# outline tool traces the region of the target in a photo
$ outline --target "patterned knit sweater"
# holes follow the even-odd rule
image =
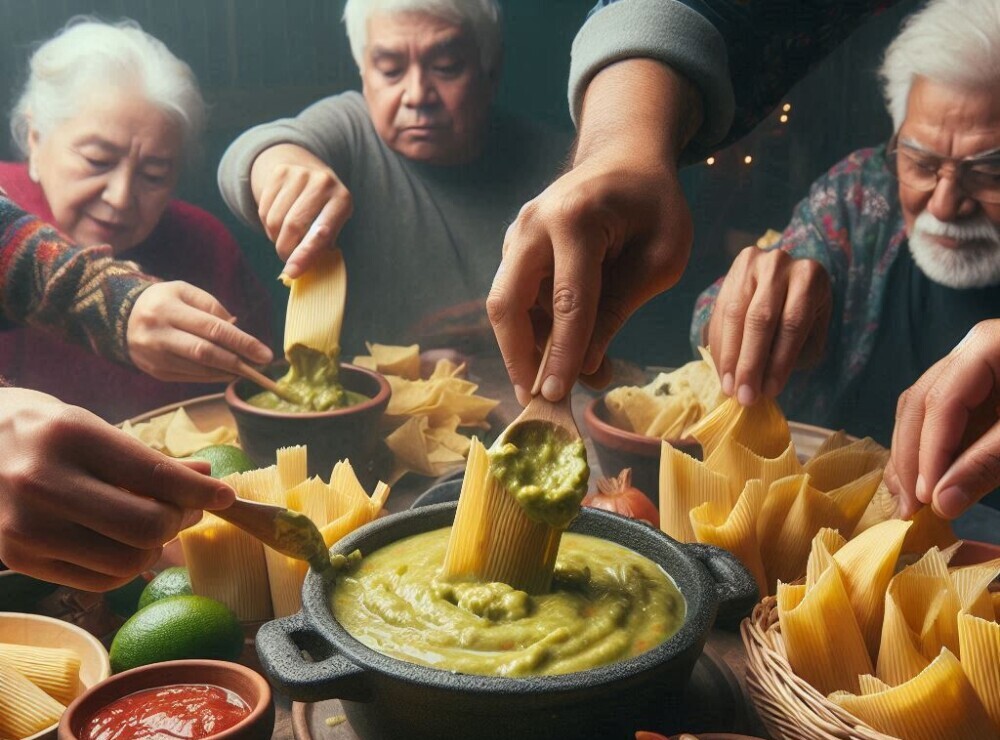
[[[135,263],[114,259],[111,248],[105,245],[82,248],[74,246],[58,231],[32,215],[28,215],[5,197],[0,197],[0,322],[37,327],[89,348],[103,357],[125,364],[130,364],[126,342],[127,320],[138,296],[157,280],[141,272]]]

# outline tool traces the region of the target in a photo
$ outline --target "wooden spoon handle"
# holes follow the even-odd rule
[[[547,339],[540,362],[537,374],[530,392],[532,397],[539,395],[544,378],[546,365],[551,351],[553,340],[551,332]]]
[[[265,375],[243,361],[239,359],[238,364],[238,373],[266,390],[271,392],[284,400],[292,402],[296,402],[295,398],[290,396],[277,384],[275,380]]]

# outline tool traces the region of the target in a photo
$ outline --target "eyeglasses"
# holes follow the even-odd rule
[[[945,168],[950,168],[961,190],[968,196],[983,203],[1000,204],[1000,152],[993,152],[975,157],[963,158],[946,157],[930,153],[898,141],[898,134],[894,134],[887,145],[886,156],[889,171],[905,186],[924,192],[929,192],[935,189]]]

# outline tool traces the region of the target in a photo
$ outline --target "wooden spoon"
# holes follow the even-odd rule
[[[572,415],[571,404],[571,390],[558,402],[547,401],[540,393],[546,366],[552,345],[552,335],[550,334],[545,346],[536,378],[531,389],[531,400],[519,415],[513,420],[499,437],[496,444],[501,445],[517,436],[514,432],[520,432],[526,424],[547,424],[561,431],[565,436],[565,441],[573,441],[583,438]]]
[[[273,379],[267,376],[239,359],[237,370],[238,374],[288,402],[296,404],[301,403],[302,400],[285,388],[281,386]]]
[[[286,556],[305,561],[317,572],[322,573],[331,567],[328,549],[322,535],[313,521],[304,515],[279,506],[251,501],[237,497],[231,506],[226,509],[211,511],[217,516],[240,528],[270,547]]]

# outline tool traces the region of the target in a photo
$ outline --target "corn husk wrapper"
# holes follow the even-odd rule
[[[868,437],[848,444],[838,444],[836,448],[819,450],[803,467],[803,472],[810,475],[813,486],[822,491],[827,492],[835,490],[876,470],[882,471],[889,460],[889,451]]]
[[[1000,624],[963,612],[958,618],[958,627],[962,667],[991,720],[995,730],[1000,737]]]
[[[812,487],[809,475],[793,476],[776,481],[770,487],[758,521],[757,534],[761,547],[761,555],[771,587],[778,581],[793,582],[805,573],[812,539],[819,530],[826,527],[835,529],[845,536],[852,532],[881,479],[881,470],[877,470],[834,491],[824,492]]]
[[[996,730],[955,655],[947,649],[943,649],[924,670],[903,684],[877,691],[878,684],[869,684],[870,693],[863,696],[841,691],[830,694],[829,699],[875,729],[890,736],[915,740],[944,740],[954,738],[985,738],[996,737]]]
[[[931,507],[924,506],[909,520],[914,524],[908,532],[902,548],[903,553],[921,555],[933,547],[944,548],[958,542],[950,521],[938,517]],[[897,518],[898,502],[883,482],[879,486],[854,531],[853,537],[881,522]]]
[[[962,603],[947,570],[947,558],[936,548],[932,548],[918,561],[893,577],[886,592],[885,614],[876,669],[878,677],[891,686],[897,686],[913,678],[921,671],[946,647],[953,655],[960,652],[957,629],[957,619]]]
[[[208,431],[203,431],[197,427],[183,408],[179,408],[173,411],[134,425],[127,421],[122,424],[122,430],[151,448],[173,457],[184,457],[212,445],[235,443],[237,436],[235,429],[227,426],[220,426]]]
[[[307,271],[295,279],[283,279],[290,288],[284,334],[284,350],[286,357],[294,346],[303,345],[335,359],[339,357],[341,333],[346,295],[346,268],[341,250],[333,248],[320,250]]]
[[[62,715],[66,707],[54,699],[20,673],[7,661],[0,659],[0,736],[15,739],[29,737],[57,723]]]
[[[667,442],[662,442],[661,447],[659,495],[660,525],[664,532],[680,542],[696,542],[696,537],[690,516],[691,510],[705,503],[713,504],[713,511],[724,511],[727,515],[734,505],[734,484],[726,477],[709,469],[705,464],[678,450]]]
[[[475,579],[489,582],[498,581],[529,593],[543,593],[549,590],[562,531],[528,518],[516,500],[491,473],[487,451],[478,440],[473,439],[454,524],[451,531],[441,574],[446,579]]]
[[[752,406],[743,408],[735,398],[730,398],[723,402],[691,429],[691,434],[702,446],[705,459],[709,459],[720,445],[727,440],[735,441],[762,458],[777,458],[784,454],[792,440],[787,421],[773,399],[764,397]]]
[[[344,536],[375,519],[381,511],[390,488],[381,482],[371,497],[365,492],[348,461],[340,461],[334,466],[329,484],[317,477],[302,480],[299,484],[284,492],[281,498],[281,505],[306,515],[317,525],[328,548]],[[308,568],[308,564],[265,547],[272,605],[276,618],[297,613],[301,608],[301,590]]]
[[[747,482],[735,505],[731,508],[719,501],[708,501],[690,510],[689,516],[691,527],[698,542],[718,546],[735,555],[747,568],[754,577],[760,594],[767,594],[767,580],[756,535],[756,522],[766,494],[766,489],[760,480],[752,480]]]
[[[205,513],[198,523],[180,533],[180,540],[194,593],[220,601],[232,610],[240,621],[257,622],[272,618],[273,614],[264,545],[254,537],[209,512]],[[227,476],[223,480],[233,488],[241,498],[264,503],[276,503],[280,492],[280,481],[276,465],[270,467]]]
[[[885,595],[888,585],[894,574],[894,568],[907,532],[912,523],[898,520],[890,520],[874,527],[846,543],[833,554],[833,558],[840,568],[855,616],[862,633],[870,656],[875,660],[878,653],[884,617]]]
[[[11,667],[61,704],[68,705],[76,696],[81,659],[77,653],[70,649],[22,645],[11,643],[0,643],[0,660]]]
[[[860,629],[855,618],[839,566],[831,559],[827,567],[812,587],[779,583],[777,589],[777,604],[781,632],[789,662],[795,672],[824,694],[839,690],[859,691],[858,676],[872,672],[872,664]],[[837,648],[831,651],[828,635],[837,634]]]
[[[751,480],[760,480],[766,490],[774,481],[802,473],[802,466],[799,462],[794,445],[790,440],[784,451],[774,458],[765,457],[732,438],[726,438],[719,443],[705,461],[705,466],[729,479],[737,490],[742,490],[744,485]]]

